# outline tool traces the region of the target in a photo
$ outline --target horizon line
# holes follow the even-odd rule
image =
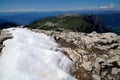
[[[45,9],[47,10],[43,9],[45,10],[41,9],[22,9],[8,10],[0,10],[0,12],[48,12],[61,11],[65,12],[68,11],[75,11],[86,10],[91,11],[89,10],[93,11],[91,10],[97,10],[95,11],[100,10],[118,10],[119,12],[120,9],[109,9],[95,8],[76,8],[72,9]]]

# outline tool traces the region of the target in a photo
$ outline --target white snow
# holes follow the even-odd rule
[[[45,34],[41,33],[36,33],[26,29],[20,28],[11,28],[9,29],[8,29],[13,36],[13,39],[9,39],[5,41],[3,43],[5,46],[2,51],[3,54],[2,55],[0,58],[0,80],[76,80],[75,78],[70,75],[70,69],[72,66],[73,65],[71,61],[61,52],[60,53],[60,49],[53,39]]]

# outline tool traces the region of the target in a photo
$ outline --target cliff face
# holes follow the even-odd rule
[[[84,19],[91,25],[92,30],[100,33],[102,32],[106,32],[110,31],[106,29],[103,25],[99,17],[98,16],[90,15],[86,15],[85,17],[84,15]]]
[[[29,27],[36,29],[51,30],[55,30],[59,31],[66,30],[70,30],[76,32],[84,32],[89,33],[93,31],[100,32],[107,32],[108,30],[104,28],[101,21],[99,17],[92,15],[83,15],[79,16],[81,15],[65,14],[67,15],[63,15],[52,17],[46,18],[36,21],[29,25],[27,26],[31,26]]]
[[[94,32],[90,34],[81,33],[73,32],[67,32],[69,33],[62,32],[50,31],[46,31],[34,30],[34,31],[47,34],[53,37],[56,41],[61,47],[64,51],[65,55],[69,57],[74,63],[74,66],[71,71],[71,74],[79,80],[119,80],[120,78],[120,43],[120,37],[113,33],[103,33],[99,34],[95,32]]]

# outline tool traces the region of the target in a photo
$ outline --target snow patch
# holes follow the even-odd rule
[[[36,33],[26,29],[20,28],[12,28],[8,29],[13,36],[13,39],[9,39],[5,41],[3,43],[5,46],[2,51],[3,55],[0,58],[0,80],[76,80],[74,77],[70,76],[70,68],[71,68],[73,64],[72,63],[59,49],[60,49],[56,43],[55,43],[54,39],[50,37],[45,34],[41,33]]]

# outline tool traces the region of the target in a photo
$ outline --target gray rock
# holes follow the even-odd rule
[[[10,31],[5,30],[1,30],[3,31],[0,31],[0,57],[2,54],[2,50],[4,46],[3,43],[5,40],[10,39],[13,37],[9,32]]]
[[[74,32],[66,32],[48,31],[44,31],[38,30],[38,32],[41,32],[51,36],[55,39],[57,43],[61,46],[64,51],[65,55],[69,57],[74,63],[73,70],[72,68],[71,74],[79,80],[112,80],[110,79],[116,80],[120,80],[120,76],[119,78],[120,72],[120,40],[120,36],[117,35],[113,33],[99,33],[99,34],[95,32],[89,34]]]

